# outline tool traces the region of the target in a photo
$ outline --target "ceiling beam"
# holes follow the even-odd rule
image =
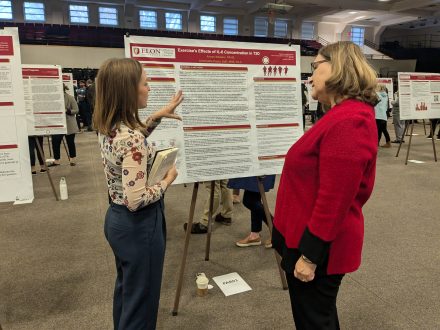
[[[195,1],[189,1],[191,2],[190,6],[190,10],[195,10],[199,11],[201,10],[211,2],[213,1],[211,0],[197,0]]]

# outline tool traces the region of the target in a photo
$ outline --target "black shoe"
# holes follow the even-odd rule
[[[429,135],[425,138],[429,139],[432,139],[432,135]]]
[[[45,173],[46,171],[46,169],[42,169],[44,168],[40,169],[40,173]]]
[[[226,218],[221,215],[222,214],[217,214],[215,218],[215,222],[221,223],[221,224],[225,225],[230,226],[232,222],[232,219],[230,218]]]
[[[35,171],[30,172],[33,174],[31,175],[36,175],[38,173]]]
[[[207,233],[208,229],[207,226],[204,225],[198,222],[199,223],[193,223],[192,226],[191,230],[191,234],[203,234]],[[185,224],[183,225],[185,232],[187,229],[187,223],[183,223]]]
[[[393,143],[399,144],[402,143],[400,142],[405,143],[405,141],[395,140],[390,142]]]

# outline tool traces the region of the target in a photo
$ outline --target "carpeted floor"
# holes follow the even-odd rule
[[[46,175],[40,174],[34,177],[35,200],[32,204],[17,206],[0,204],[0,323],[4,330],[33,329],[112,329],[112,295],[115,272],[112,253],[103,236],[103,220],[107,205],[106,189],[95,133],[82,133],[77,136],[78,166],[69,167],[65,158],[63,165],[50,170],[57,184],[62,175],[67,179],[69,194],[68,201],[55,202]],[[391,149],[381,149],[379,153],[376,184],[374,194],[364,209],[366,230],[362,265],[360,270],[345,277],[341,289],[338,302],[341,327],[345,329],[440,329],[440,163],[434,163],[431,142],[424,138],[422,125],[417,125],[410,157],[426,163],[403,165],[409,137],[399,158],[395,157],[396,145]],[[205,235],[192,236],[178,316],[171,316],[184,240],[182,225],[188,217],[192,186],[178,185],[169,189],[166,196],[166,210],[168,230],[167,248],[158,325],[158,329],[294,329],[288,293],[282,290],[273,252],[262,247],[238,248],[233,243],[247,234],[250,228],[249,212],[240,204],[234,206],[233,224],[229,227],[214,224],[210,262],[204,261]],[[237,271],[254,290],[226,298],[215,284],[207,297],[196,297],[195,274],[204,271],[209,278]],[[201,186],[196,212],[196,220],[200,217],[207,191]],[[275,191],[267,195],[272,209],[276,198]],[[269,237],[266,228],[262,238]]]

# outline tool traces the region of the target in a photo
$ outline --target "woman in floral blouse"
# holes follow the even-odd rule
[[[154,154],[151,145],[147,143],[147,138],[164,117],[180,120],[179,116],[174,113],[175,109],[183,100],[182,91],[178,92],[165,107],[154,113],[144,123],[139,118],[138,109],[146,107],[149,90],[146,74],[139,62],[131,59],[109,59],[101,66],[96,82],[96,99],[94,115],[94,126],[98,130],[102,157],[111,202],[105,218],[104,232],[115,256],[117,275],[114,293],[113,313],[114,329],[155,329],[158,309],[165,247],[165,223],[163,207],[163,196],[166,189],[178,177],[175,166],[168,172],[164,179],[151,186],[147,185],[148,170]]]

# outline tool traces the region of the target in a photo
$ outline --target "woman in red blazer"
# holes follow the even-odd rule
[[[331,109],[291,147],[286,157],[278,191],[274,220],[273,245],[282,257],[282,266],[287,275],[293,315],[297,329],[339,329],[336,302],[338,290],[344,274],[357,270],[360,264],[364,232],[364,223],[362,207],[370,197],[374,185],[378,139],[373,105],[377,102],[376,89],[376,73],[367,62],[360,48],[351,42],[338,42],[322,48],[312,64],[312,97],[322,103],[331,105]]]

